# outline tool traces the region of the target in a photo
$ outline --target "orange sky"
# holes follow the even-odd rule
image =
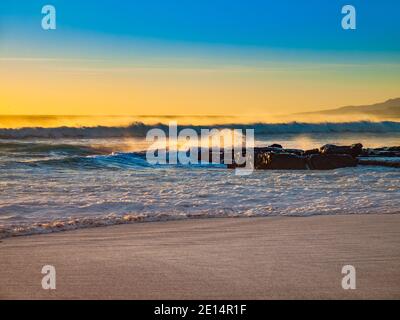
[[[206,115],[211,114],[228,115],[285,114],[353,104],[368,104],[399,96],[399,66],[382,66],[373,64],[359,65],[340,65],[278,62],[250,66],[225,64],[219,66],[195,65],[180,65],[168,64],[146,67],[146,63],[135,63],[137,65],[115,66],[106,62],[91,62],[75,60],[18,59],[2,58],[0,62],[0,114],[79,115],[136,115],[195,114]]]

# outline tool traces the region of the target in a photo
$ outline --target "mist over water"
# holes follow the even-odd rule
[[[365,114],[323,114],[325,115],[303,113],[305,114],[281,115],[277,114],[235,115],[162,115],[138,115],[134,116],[128,115],[92,115],[88,116],[84,115],[0,115],[0,128],[5,129],[34,128],[46,128],[69,127],[75,128],[86,127],[128,127],[134,124],[141,124],[147,126],[152,126],[162,124],[166,125],[171,121],[176,121],[179,125],[190,126],[209,126],[232,125],[273,124],[278,124],[283,125],[293,123],[306,123],[310,124],[329,123],[378,122],[398,122],[400,117],[382,117]]]

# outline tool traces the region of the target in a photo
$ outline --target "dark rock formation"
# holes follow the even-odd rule
[[[363,165],[369,165],[384,166],[400,168],[400,162],[376,161],[373,157],[400,157],[400,147],[386,147],[370,149],[363,149],[362,144],[358,143],[350,146],[340,146],[329,144],[323,146],[319,149],[313,149],[304,151],[299,149],[284,149],[280,144],[273,144],[268,147],[258,147],[254,148],[254,157],[249,161],[253,162],[253,167],[257,169],[272,170],[276,169],[287,170],[304,170],[308,169],[315,170],[328,170],[347,167],[354,167],[358,164]],[[230,168],[245,167],[246,164],[239,165],[235,160],[236,156],[232,154],[233,158],[228,161],[224,158],[224,153],[220,152],[220,160]],[[246,148],[241,151],[244,157],[246,153]],[[240,155],[240,149],[236,155]],[[212,151],[209,155],[211,160]]]
[[[276,169],[289,170],[303,170],[308,169],[307,164],[307,158],[291,153],[286,153],[262,152],[258,152],[254,154],[254,168],[258,170],[272,170]],[[229,168],[242,167],[236,164],[227,167]]]
[[[310,155],[315,154],[319,154],[319,149],[310,149],[312,150],[308,150],[304,151],[303,155],[307,156]]]
[[[254,154],[269,152],[279,153],[284,152],[282,148],[272,147],[255,147],[254,150]]]
[[[267,164],[269,152],[258,152],[254,154],[254,169],[267,169]]]
[[[295,154],[300,156],[304,154],[304,150],[300,149],[283,149],[284,154],[285,153],[288,153]]]
[[[271,169],[294,170],[304,170],[308,169],[307,160],[305,157],[302,157],[295,154],[289,153],[268,153],[267,158],[266,169]]]
[[[355,167],[357,164],[357,159],[353,158],[350,154],[322,154],[318,155],[314,154],[309,157],[309,162],[310,169],[315,170],[327,170],[340,168],[347,167]]]
[[[268,147],[274,148],[278,148],[283,149],[282,145],[278,144],[274,144],[276,143],[273,144]]]
[[[357,143],[350,146],[340,146],[329,144],[323,145],[320,149],[320,153],[325,155],[334,154],[350,155],[355,158],[356,157],[362,154],[363,150],[363,147],[361,143]]]
[[[358,164],[361,165],[366,165],[379,166],[392,167],[396,168],[400,168],[400,162],[385,161],[373,160],[358,160]]]
[[[392,147],[388,147],[387,150],[388,151],[400,152],[400,146],[396,146]]]
[[[382,147],[380,148],[371,148],[363,149],[361,156],[366,157],[400,157],[400,147]]]

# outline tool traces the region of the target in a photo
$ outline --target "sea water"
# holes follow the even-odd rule
[[[383,214],[400,212],[400,169],[384,167],[364,166],[326,171],[294,171],[282,170],[254,171],[250,176],[238,176],[221,164],[199,165],[151,165],[146,161],[145,152],[148,145],[144,136],[145,128],[139,126],[136,133],[133,128],[49,128],[0,129],[0,237],[56,231],[133,222],[197,218],[274,216],[300,216],[346,214]],[[322,124],[309,127],[300,126],[280,128],[277,133],[270,133],[268,127],[256,130],[256,145],[263,146],[280,142],[284,147],[306,149],[318,147],[326,143],[347,144],[361,142],[366,147],[376,147],[400,145],[400,125],[380,123],[368,131],[364,125],[354,124],[353,130],[343,126],[333,129]]]

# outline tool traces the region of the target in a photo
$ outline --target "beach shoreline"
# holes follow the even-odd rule
[[[270,217],[197,219],[144,223],[137,223],[76,230],[64,232],[2,239],[0,243],[0,299],[385,299],[400,299],[400,214],[367,214],[362,215],[339,215],[300,217]],[[55,266],[57,285],[56,290],[44,290],[41,285],[42,277],[41,270],[44,265]],[[344,265],[353,265],[356,270],[356,290],[344,290],[341,285],[343,275],[341,271]]]

